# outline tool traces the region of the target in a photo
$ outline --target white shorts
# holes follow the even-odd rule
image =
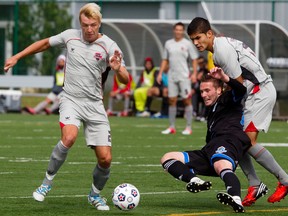
[[[86,98],[76,98],[65,93],[62,93],[60,99],[60,105],[59,110],[60,116],[59,118],[60,126],[63,127],[66,125],[71,124],[77,126],[79,129],[82,121],[84,128],[84,133],[86,141],[87,146],[92,146],[90,147],[99,146],[112,146],[111,139],[110,126],[102,100],[97,101]]]
[[[178,97],[179,94],[182,99],[185,99],[189,97],[191,92],[191,80],[188,78],[184,80],[175,81],[171,79],[169,79],[168,84],[168,97]]]
[[[244,109],[243,113],[244,117],[244,131],[249,132],[254,132],[259,131],[268,132],[268,131],[272,118],[273,109],[276,101],[276,90],[272,82],[268,81],[270,82],[260,84],[260,91],[254,94],[250,93],[245,101]]]

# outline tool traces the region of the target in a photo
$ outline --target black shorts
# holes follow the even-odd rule
[[[248,137],[243,137],[243,139],[239,139],[238,137],[229,135],[230,136],[224,135],[220,135],[222,136],[215,137],[207,144],[200,150],[188,151],[183,152],[186,166],[187,164],[192,172],[199,175],[210,176],[218,176],[213,167],[213,163],[219,160],[223,159],[227,160],[231,162],[233,167],[234,172],[236,168],[243,155],[248,149],[251,145]]]

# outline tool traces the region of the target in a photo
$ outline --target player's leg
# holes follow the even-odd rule
[[[111,147],[111,138],[110,127],[108,119],[106,115],[102,115],[105,114],[105,109],[102,101],[93,102],[88,105],[95,111],[92,113],[88,111],[85,115],[85,119],[83,123],[86,142],[87,145],[94,149],[95,154],[97,162],[93,171],[93,180],[90,192],[88,196],[88,202],[98,210],[109,210],[109,207],[106,203],[106,199],[100,196],[100,192],[102,191],[108,180],[110,175],[110,167],[112,158]]]
[[[107,112],[106,110],[108,116],[109,116],[113,115],[113,109],[114,99],[116,96],[115,92],[111,91],[109,95],[108,103],[108,107]]]
[[[51,189],[53,180],[58,171],[65,161],[69,150],[74,144],[78,134],[78,130],[80,126],[80,122],[77,117],[77,113],[75,110],[75,104],[69,100],[64,97],[61,102],[60,111],[60,115],[59,120],[60,118],[61,134],[61,139],[56,145],[53,150],[49,161],[48,166],[45,177],[40,187],[37,188],[35,192],[33,192],[33,196],[35,200],[40,201],[44,201],[46,195]]]
[[[202,161],[201,164],[206,164],[204,163],[202,158],[195,153],[195,155],[193,150],[193,152],[170,152],[165,154],[161,159],[161,163],[164,169],[170,174],[177,179],[182,181],[188,183],[186,187],[188,191],[195,193],[205,190],[209,190],[211,186],[211,182],[208,182],[204,181],[197,177],[191,165],[191,163],[195,166],[196,166],[197,162]],[[190,158],[193,158],[192,161],[193,162],[190,162]],[[207,162],[209,168],[210,166],[209,161],[208,163]]]
[[[177,109],[177,102],[179,91],[178,83],[174,81],[169,79],[168,84],[168,99],[169,105],[168,109],[169,123],[169,128],[168,128],[160,133],[165,134],[172,134],[176,133],[175,123],[176,119]]]
[[[157,87],[152,87],[148,89],[147,94],[147,99],[145,105],[145,111],[151,112],[150,111],[153,98],[154,97],[158,97],[160,94],[160,89]]]
[[[192,134],[192,127],[191,129],[193,111],[191,97],[191,80],[189,79],[181,81],[180,81],[179,85],[180,89],[180,95],[182,99],[183,97],[183,101],[185,108],[186,126],[186,127],[182,132],[183,135],[188,135]]]
[[[273,84],[270,82],[260,86],[260,91],[253,95],[248,97],[245,103],[244,116],[244,128],[246,133],[249,137],[253,146],[248,151],[251,156],[262,166],[277,178],[278,178],[279,182],[278,186],[274,194],[273,194],[268,198],[268,202],[276,202],[281,200],[287,195],[288,191],[288,175],[280,166],[276,161],[270,152],[264,147],[257,143],[257,139],[259,131],[267,132],[271,122],[273,109],[276,99],[276,92]],[[254,194],[260,194],[262,189],[264,194],[265,188],[262,184],[254,186],[250,184],[250,188],[248,189],[248,193],[244,200]],[[248,175],[253,173],[253,169],[252,162],[249,166],[249,161],[242,160],[241,163],[243,168],[243,162],[245,168],[244,172],[248,177],[250,183],[253,179],[253,175]],[[251,203],[253,203],[258,199],[254,195],[255,201]]]
[[[147,98],[147,94],[148,88],[144,87],[139,87],[141,88],[137,88],[134,92],[134,95],[135,105],[137,112],[140,113],[144,111],[145,107],[146,100]]]
[[[131,95],[130,91],[128,91],[124,93],[124,110],[122,116],[128,116],[129,109],[130,103],[130,99]]]
[[[33,109],[34,109],[35,113],[40,113],[43,109],[57,98],[57,95],[55,94],[56,93],[50,92],[45,99],[45,100],[36,105]]]
[[[218,174],[225,184],[225,185],[227,191],[227,195],[226,193],[221,193],[221,192],[217,194],[217,198],[222,204],[229,205],[233,208],[235,212],[244,212],[244,209],[241,200],[241,189],[240,182],[238,178],[233,171],[233,167],[232,163],[228,160],[224,159],[220,159],[215,161],[214,161],[213,165],[216,172]]]

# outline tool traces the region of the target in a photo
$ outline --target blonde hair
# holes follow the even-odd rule
[[[81,18],[80,18],[82,14],[84,15],[88,18],[98,19],[99,23],[100,21],[101,23],[102,15],[100,11],[101,10],[100,6],[95,3],[87,3],[89,4],[85,4],[80,10],[79,15],[79,20],[81,24]]]

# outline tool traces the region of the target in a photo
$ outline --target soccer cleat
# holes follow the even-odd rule
[[[52,113],[50,109],[46,108],[44,108],[44,113],[45,111],[46,115],[51,115]]]
[[[170,127],[165,130],[160,133],[164,134],[175,134],[176,132],[177,131],[173,128]]]
[[[279,181],[278,184],[274,193],[269,197],[267,201],[271,203],[278,202],[280,202],[280,200],[285,198],[285,197],[288,193],[288,186],[286,186],[282,184]]]
[[[150,117],[151,115],[151,113],[147,111],[142,111],[144,112],[137,112],[136,115],[138,117]]]
[[[33,197],[36,201],[43,202],[45,198],[45,197],[51,189],[51,186],[49,185],[40,184],[42,185],[36,189],[33,193]]]
[[[109,206],[106,203],[107,200],[99,195],[93,196],[92,197],[89,193],[88,198],[88,203],[95,207],[98,210],[102,211],[106,211],[110,210]]]
[[[184,128],[186,129],[182,131],[182,134],[185,135],[191,135],[192,134],[192,130],[189,128]]]
[[[248,192],[246,196],[245,197],[242,202],[243,206],[250,206],[256,202],[256,200],[260,198],[268,193],[268,189],[266,185],[265,184],[261,182],[260,185],[255,186],[251,186],[248,188]]]
[[[32,115],[35,115],[36,113],[34,109],[30,107],[26,107],[23,109]]]
[[[189,192],[196,193],[201,192],[199,191],[210,190],[212,186],[212,183],[208,181],[204,181],[197,177],[193,177],[190,181],[191,182],[187,183],[186,188]]]
[[[222,203],[223,205],[227,205],[231,206],[236,213],[244,213],[245,211],[243,206],[241,202],[241,198],[238,196],[232,196],[226,193],[223,193],[221,192],[217,194],[217,198],[221,204]]]
[[[114,113],[108,109],[106,112],[107,116],[114,116]]]

